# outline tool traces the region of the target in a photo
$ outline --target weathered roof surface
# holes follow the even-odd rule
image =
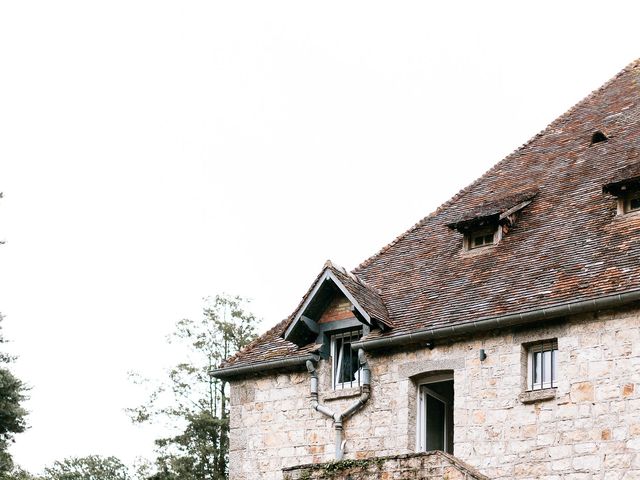
[[[544,308],[570,301],[584,300],[640,288],[640,214],[617,216],[615,197],[603,192],[603,186],[636,171],[640,149],[640,61],[636,61],[470,185],[354,270],[355,279],[381,298],[393,328],[384,332],[372,331],[370,338],[394,336],[419,330],[467,323],[476,320]],[[537,192],[532,202],[521,211],[519,220],[502,240],[494,246],[467,252],[463,250],[463,235],[447,226],[479,215],[495,214],[524,192]],[[279,336],[286,327],[286,321],[261,338],[256,344],[237,357],[236,362],[264,360],[260,355],[277,355],[278,348],[290,355],[292,346],[283,346]],[[591,144],[592,134],[598,130],[606,132],[609,140]],[[381,308],[375,301],[368,308]]]
[[[379,289],[396,326],[387,336],[414,330],[462,323],[640,288],[640,216],[616,217],[616,200],[602,193],[602,186],[618,172],[639,161],[640,141],[640,62],[636,61],[553,123],[528,143],[502,161],[375,256],[366,260],[354,272]],[[463,252],[462,235],[444,226],[486,203],[525,190],[538,190],[532,203],[524,209],[517,224],[496,246],[471,252]],[[591,144],[591,136],[597,130],[607,131],[609,141]]]
[[[319,345],[311,344],[301,348],[293,343],[283,339],[282,335],[291,320],[288,318],[282,321],[248,345],[240,352],[226,360],[220,367],[220,369],[263,363],[267,361],[285,359],[298,357],[302,357],[319,349]]]

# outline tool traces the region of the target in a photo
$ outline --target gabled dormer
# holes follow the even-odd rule
[[[330,347],[327,336],[341,332],[361,330],[363,335],[374,329],[386,330],[392,327],[387,310],[378,292],[352,274],[328,261],[292,316],[292,321],[284,333],[283,338],[302,347],[313,342],[322,345],[321,352],[328,355]]]
[[[361,369],[357,353],[352,348],[352,344],[358,341],[373,329],[386,330],[393,326],[379,292],[375,290],[354,275],[328,261],[294,313],[290,324],[283,334],[283,338],[301,347],[315,343],[322,359],[330,360],[332,385],[335,390],[360,386],[360,377]]]

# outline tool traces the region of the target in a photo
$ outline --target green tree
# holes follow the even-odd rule
[[[18,466],[16,466],[12,472],[8,475],[1,477],[4,480],[44,480],[42,477],[32,474],[29,472]]]
[[[145,477],[151,480],[222,480],[227,478],[229,415],[227,382],[213,377],[211,373],[221,362],[241,349],[256,337],[257,319],[246,310],[247,301],[238,296],[218,295],[206,300],[202,318],[198,320],[182,320],[177,323],[175,331],[168,340],[185,348],[186,361],[178,364],[168,372],[167,378],[154,388],[147,403],[130,411],[133,422],[141,423],[164,419],[174,426],[176,434],[156,440],[158,455],[152,472]]]
[[[16,359],[0,349],[0,479],[9,478],[14,472],[14,465],[8,449],[10,444],[14,442],[15,434],[22,433],[26,428],[26,420],[27,412],[22,406],[26,398],[26,386],[6,367]],[[0,343],[5,345],[6,341],[0,330]],[[0,312],[0,323],[5,319]],[[3,192],[0,192],[0,199],[3,198]],[[5,243],[4,240],[0,240],[0,245]]]
[[[108,457],[103,457],[95,455],[91,455],[86,457],[74,457],[55,462],[52,466],[46,468],[41,480],[131,480],[127,467],[117,458],[112,456]]]
[[[23,408],[23,404],[26,399],[26,388],[22,381],[17,378],[6,366],[16,359],[4,351],[0,353],[0,387],[0,478],[7,478],[11,473],[14,467],[10,453],[8,451],[10,444],[14,442],[15,435],[22,432],[26,429],[26,421],[27,411]],[[0,332],[0,344],[6,343],[6,341]],[[4,319],[0,313],[0,322]]]

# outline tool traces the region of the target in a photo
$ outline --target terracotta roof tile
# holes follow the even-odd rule
[[[356,268],[352,275],[342,272],[340,278],[360,292],[364,308],[387,316],[394,327],[386,332],[371,332],[370,337],[392,336],[427,328],[461,324],[480,319],[526,311],[558,304],[640,289],[640,215],[617,216],[615,199],[603,193],[603,186],[636,171],[640,162],[640,61],[636,61],[552,123],[542,132],[493,167],[485,174]],[[471,252],[463,251],[462,234],[446,226],[466,219],[501,211],[516,197],[536,191],[535,200],[525,208],[518,222],[498,244]],[[228,363],[232,364],[259,362],[269,356],[303,355],[311,346],[300,349],[279,337],[290,319],[281,323]],[[591,144],[591,136],[598,130],[606,133],[609,141]]]

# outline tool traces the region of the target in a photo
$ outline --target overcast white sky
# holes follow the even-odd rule
[[[155,375],[177,359],[165,345],[165,336],[178,318],[199,316],[203,297],[224,291],[254,298],[254,309],[268,328],[290,313],[328,257],[350,269],[397,236],[640,55],[639,2],[493,2],[207,1],[19,1],[0,2],[0,192],[0,237],[8,241],[0,250],[0,311],[6,315],[4,329],[20,359],[14,370],[32,386],[28,432],[19,436],[13,452],[17,461],[34,470],[68,455],[114,454],[126,461],[151,452],[155,431],[131,426],[122,409],[143,399],[126,378],[128,369]]]

